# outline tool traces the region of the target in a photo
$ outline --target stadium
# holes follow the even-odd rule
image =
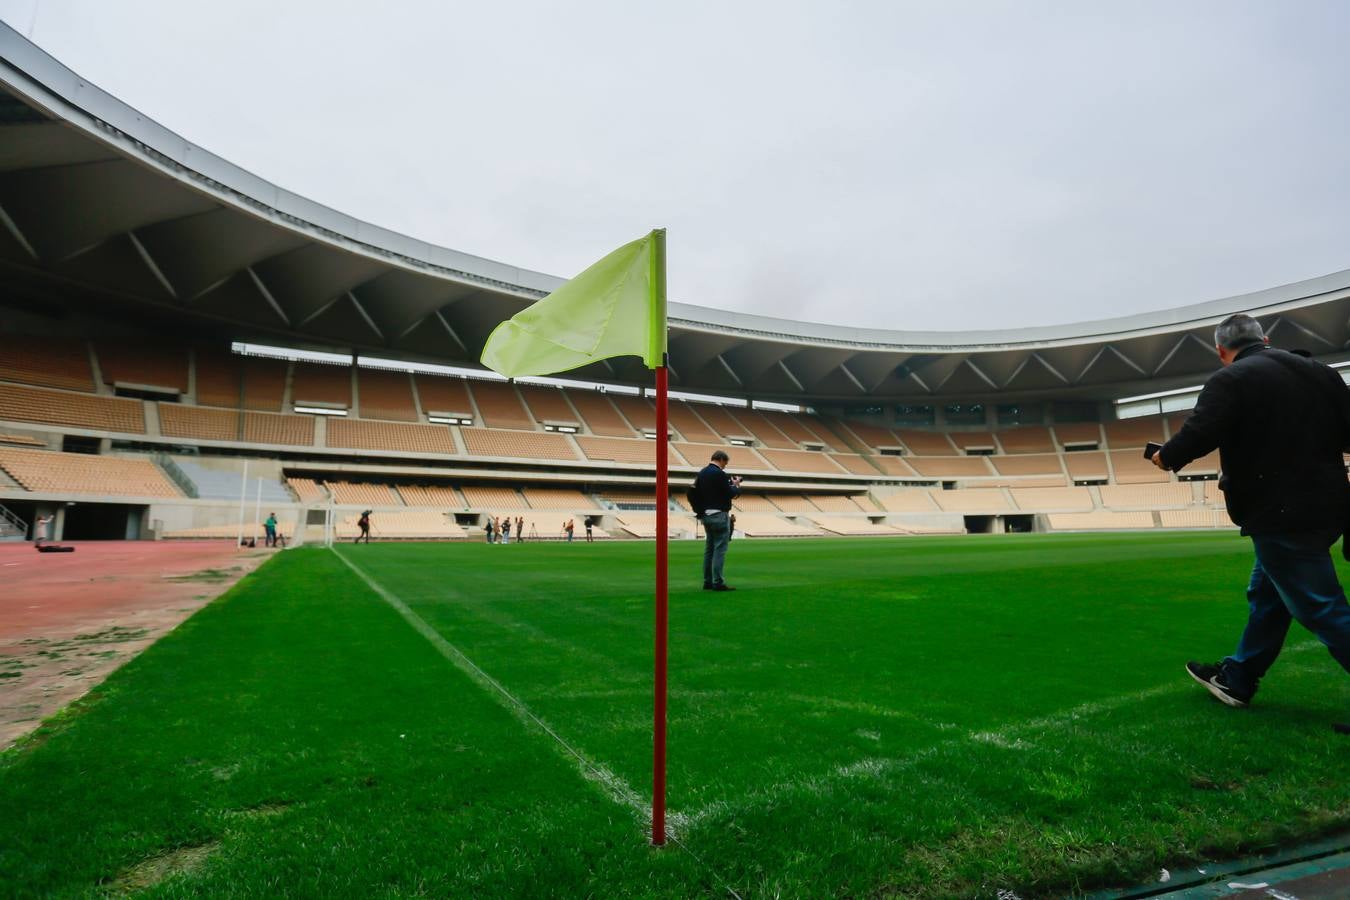
[[[1347,699],[1333,663],[1304,645],[1253,727],[1224,718],[1176,677],[1185,653],[1220,652],[1243,612],[1235,601],[1249,553],[1223,509],[1217,452],[1173,474],[1152,466],[1142,448],[1176,435],[1217,361],[1213,328],[1234,312],[1256,315],[1275,345],[1350,366],[1350,270],[1252,293],[1119,318],[988,332],[907,332],[793,321],[672,302],[669,307],[670,497],[657,497],[651,372],[627,356],[550,378],[501,379],[478,362],[492,329],[565,283],[559,277],[421,242],[285,191],[163,128],[0,24],[0,538],[29,566],[35,536],[77,548],[66,568],[123,556],[160,579],[167,563],[201,600],[127,650],[168,634],[66,711],[4,705],[14,746],[0,760],[0,803],[21,837],[0,839],[0,882],[12,896],[157,889],[168,895],[638,895],[1153,896],[1160,867],[1186,865],[1192,885],[1288,862],[1304,877],[1350,845],[1347,780],[1322,768],[1343,762],[1344,743],[1318,729]],[[646,848],[650,563],[659,502],[668,504],[672,562],[672,849]],[[702,534],[683,489],[719,448],[743,480],[729,565],[749,612],[712,607],[695,593]],[[209,550],[210,565],[245,576],[219,600],[185,567]],[[524,523],[510,561],[483,538],[494,517]],[[11,621],[0,691],[17,690],[26,677]],[[1168,639],[1129,655],[1109,639],[1122,633]],[[266,516],[275,515],[286,553],[260,552]],[[971,684],[950,657],[1000,660]],[[917,641],[903,651],[865,639],[873,628]],[[567,520],[594,536],[599,548],[568,546]],[[369,512],[375,544],[346,549]],[[59,833],[80,834],[81,852],[51,844]],[[267,693],[301,671],[312,685]]]

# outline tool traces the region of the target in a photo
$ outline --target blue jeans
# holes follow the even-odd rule
[[[703,568],[703,584],[714,585],[723,583],[723,566],[730,540],[730,529],[728,513],[724,511],[717,512],[700,517],[705,529],[705,548]]]
[[[1329,551],[1338,536],[1336,532],[1318,531],[1292,534],[1252,536],[1256,559],[1248,588],[1249,618],[1236,652],[1223,662],[1226,681],[1239,693],[1255,692],[1259,682],[1278,657],[1292,620],[1296,620],[1326,645],[1333,657],[1350,673],[1350,609],[1336,573]]]

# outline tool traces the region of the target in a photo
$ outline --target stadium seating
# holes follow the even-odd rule
[[[733,509],[742,512],[766,512],[775,513],[781,510],[767,497],[760,494],[743,493],[733,499]]]
[[[914,456],[950,456],[961,455],[946,433],[913,430],[897,430],[896,434]]]
[[[642,506],[655,508],[656,503],[654,490],[644,491],[632,491],[613,489],[607,489],[600,495],[602,500],[618,505],[631,506]],[[680,509],[687,509],[687,505],[679,498],[672,496],[672,500],[676,502]]]
[[[244,442],[285,445],[310,446],[314,444],[314,421],[312,417],[304,415],[290,415],[248,411],[244,413],[244,429],[243,438]]]
[[[1078,451],[1064,454],[1063,459],[1070,476],[1073,480],[1102,480],[1107,478],[1108,472],[1105,451]]]
[[[803,443],[819,443],[824,445],[827,450],[840,450],[844,449],[840,441],[824,424],[817,421],[813,423],[804,416],[773,410],[760,410],[759,414],[792,441],[799,445]]]
[[[1223,510],[1204,508],[1181,510],[1163,510],[1159,512],[1159,520],[1162,527],[1169,528],[1233,529],[1237,527]]]
[[[755,438],[750,429],[739,421],[728,408],[715,404],[707,403],[689,404],[710,428],[723,439],[737,438],[742,440]]]
[[[878,535],[893,536],[899,533],[895,527],[881,523],[874,523],[865,517],[857,516],[852,517],[823,514],[817,514],[810,517],[812,522],[821,529],[837,535]]]
[[[886,476],[915,477],[919,474],[902,457],[884,454],[868,457]]]
[[[28,491],[67,494],[109,495],[151,498],[181,498],[182,494],[165,476],[162,471],[149,460],[0,447],[0,467],[16,482]]]
[[[1141,448],[1148,442],[1164,443],[1166,439],[1164,421],[1161,415],[1120,420],[1104,423],[1103,427],[1108,447],[1112,449]]]
[[[346,409],[352,407],[352,367],[348,365],[297,361],[293,364],[292,379],[293,403],[297,405],[312,404],[329,405]]]
[[[196,350],[194,354],[196,400],[199,405],[279,412],[282,408],[289,368],[289,361],[253,356],[242,356],[209,348]]]
[[[844,513],[854,513],[863,512],[875,514],[879,510],[869,502],[865,505],[860,497],[838,495],[808,495],[807,499],[813,503],[818,509],[825,512]]]
[[[468,454],[491,457],[566,460],[570,461],[579,458],[565,435],[550,432],[510,431],[492,428],[463,427],[461,431]]]
[[[751,448],[739,446],[729,446],[725,444],[695,444],[672,441],[672,445],[691,466],[701,468],[707,465],[713,453],[720,450],[725,452],[731,457],[727,467],[730,472],[757,471],[769,471],[773,468]]]
[[[1056,448],[1048,428],[1040,426],[1021,426],[998,432],[997,438],[1005,454],[1041,453],[1054,453]]]
[[[869,476],[876,476],[880,470],[870,461],[872,457],[866,457],[859,454],[835,453],[828,453],[829,457],[839,466],[850,474]]]
[[[318,482],[312,479],[295,477],[287,477],[287,483],[303,504],[318,504],[327,503],[329,495],[325,488]]]
[[[101,340],[94,343],[103,381],[107,384],[122,384],[164,388],[186,394],[189,386],[189,358],[186,348],[165,342],[152,343],[122,340]]]
[[[655,431],[655,413],[654,408],[650,400],[629,394],[615,392],[607,394],[613,404],[636,431]],[[673,402],[669,405],[673,408],[677,404]]]
[[[290,505],[294,500],[287,488],[273,477],[259,477],[255,474],[245,479],[242,472],[208,467],[194,459],[178,456],[173,461],[196,489],[196,497],[203,499],[222,499],[236,501],[241,497],[241,486],[248,500],[260,498],[263,503],[269,505],[283,504]]]
[[[796,494],[774,494],[769,497],[770,501],[780,511],[788,513],[814,513],[820,511],[818,507],[804,495]]]
[[[373,507],[380,506],[401,506],[401,502],[388,484],[365,482],[329,481],[325,485],[331,493],[336,505]]]
[[[529,504],[516,489],[498,486],[464,485],[461,490],[469,508],[492,511],[517,510],[527,509]]]
[[[469,384],[470,390],[476,402],[484,426],[488,428],[529,430],[534,428],[534,421],[520,399],[514,386],[507,382],[476,380]]]
[[[46,443],[32,436],[17,434],[0,433],[0,444],[33,447],[45,447]]]
[[[908,462],[919,475],[932,478],[953,479],[988,476],[996,474],[987,462],[987,457],[944,457],[940,456],[926,457],[907,457]]]
[[[412,507],[431,507],[445,509],[462,509],[467,506],[465,499],[450,485],[398,485],[397,491],[406,505]]]
[[[162,402],[157,404],[161,432],[165,437],[226,442],[238,441],[242,439],[244,415],[239,411],[235,410],[189,406]]]
[[[1055,453],[1039,454],[1026,453],[1018,455],[986,457],[1000,475],[1011,476],[1061,475],[1064,471],[1060,455]]]
[[[410,374],[405,372],[357,367],[360,417],[364,418],[414,422],[418,421],[418,413],[413,395]]]
[[[615,514],[615,518],[619,521],[624,531],[635,537],[652,538],[656,537],[656,512],[629,510],[623,510]],[[695,534],[696,524],[694,516],[671,512],[668,518],[668,532],[671,537],[687,537]]]
[[[469,535],[447,514],[430,510],[399,510],[395,511],[379,511],[372,514],[370,521],[372,538],[379,540],[426,540],[430,539],[449,540],[466,539]],[[339,517],[335,527],[336,537],[340,539],[353,539],[360,534],[358,523],[360,513],[352,513]]]
[[[811,451],[774,449],[766,448],[758,448],[757,452],[773,466],[781,471],[790,472],[815,473],[838,475],[844,470],[825,453]]]
[[[522,492],[531,508],[541,510],[568,510],[572,511],[591,510],[597,508],[596,502],[577,490],[560,488],[525,487]]]
[[[1015,487],[1009,490],[1018,509],[1025,512],[1074,511],[1090,511],[1093,507],[1093,500],[1089,489],[1085,487],[1051,487],[1019,488]]]
[[[1002,490],[973,488],[947,491],[943,490],[932,490],[932,498],[944,512],[968,514],[994,514],[1014,511],[1007,497]]]
[[[649,465],[654,463],[656,450],[655,442],[650,440],[601,437],[578,435],[575,440],[587,459],[594,461],[627,463]],[[669,465],[676,466],[689,464],[672,444],[668,458]]]
[[[1115,530],[1148,529],[1154,527],[1153,514],[1145,511],[1129,512],[1099,510],[1090,512],[1051,513],[1045,516],[1052,530]]]
[[[382,451],[395,451],[419,453],[457,454],[458,450],[448,425],[401,424],[335,417],[328,419],[326,442],[328,447]]]
[[[781,431],[769,420],[758,411],[750,409],[742,409],[735,412],[735,418],[744,426],[749,429],[751,433],[764,447],[791,450],[800,449],[798,442],[791,439]]]
[[[535,422],[580,425],[580,417],[568,402],[560,388],[534,385],[517,385],[518,390]]]
[[[1217,480],[1204,481],[1203,490],[1204,502],[1209,505],[1222,507],[1225,506],[1225,499],[1223,491],[1219,489],[1219,484]]]
[[[721,443],[722,439],[698,415],[693,406],[681,400],[672,400],[669,405],[669,423],[685,441],[708,443]]]
[[[627,423],[608,398],[607,394],[597,391],[578,389],[568,391],[568,396],[589,430],[593,435],[626,438],[633,438],[636,433]]]
[[[855,446],[870,448],[874,450],[882,448],[898,448],[902,446],[902,442],[890,430],[866,423],[849,420],[837,422],[840,429],[853,436]],[[947,452],[954,452],[950,445]]]
[[[992,434],[984,431],[978,432],[952,432],[948,434],[949,439],[963,452],[968,452],[972,450],[997,450],[997,445]]]
[[[1162,509],[1168,507],[1182,507],[1192,505],[1192,490],[1190,485],[1185,483],[1160,483],[1158,484],[1128,484],[1102,485],[1098,489],[1103,507],[1111,509]]]
[[[1171,477],[1169,473],[1156,467],[1152,462],[1144,458],[1140,450],[1110,450],[1109,453],[1115,484],[1133,484],[1167,482]]]
[[[1067,423],[1054,425],[1054,430],[1059,446],[1092,444],[1100,446],[1102,440],[1100,426],[1096,423]]]
[[[876,499],[886,511],[901,513],[935,513],[941,510],[933,501],[928,490],[924,489],[902,489],[889,493],[877,495]]]
[[[736,530],[752,537],[778,537],[819,535],[822,531],[808,521],[801,520],[792,522],[774,514],[758,512],[736,513]]]
[[[141,434],[145,432],[144,406],[142,401],[4,384],[0,384],[0,420],[65,426],[117,433]]]
[[[426,414],[455,415],[474,419],[474,405],[469,395],[466,381],[462,378],[416,373],[414,380],[422,409]]]
[[[165,531],[161,537],[172,540],[237,540],[240,532],[240,525],[236,522]],[[296,529],[296,520],[277,519],[277,533],[288,542],[294,541]],[[245,538],[256,536],[261,547],[265,530],[261,521],[243,523],[242,532]]]
[[[96,390],[90,364],[89,350],[85,341],[76,339],[43,336],[6,334],[0,336],[0,380],[47,387],[90,392]]]

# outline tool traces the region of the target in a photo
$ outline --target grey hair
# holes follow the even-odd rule
[[[1266,336],[1260,323],[1252,316],[1239,313],[1225,319],[1215,329],[1215,345],[1230,350],[1235,350],[1264,341]]]

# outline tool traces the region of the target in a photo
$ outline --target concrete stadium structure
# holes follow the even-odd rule
[[[424,488],[447,487],[435,502],[462,511],[425,526],[425,536],[460,537],[493,507],[576,511],[609,530],[642,536],[641,511],[603,499],[651,484],[651,465],[639,462],[646,414],[627,400],[507,389],[443,387],[447,401],[432,400],[415,374],[376,377],[365,369],[315,375],[303,360],[287,363],[262,407],[246,399],[244,364],[211,356],[238,342],[473,368],[492,328],[563,282],[557,277],[432,245],[361,221],[270,184],[178,136],[83,79],[0,22],[0,355],[0,462],[0,500],[35,517],[73,504],[117,506],[126,516],[90,531],[129,536],[221,532],[234,514],[225,498],[198,496],[217,471],[234,475],[248,458],[305,531],[307,483],[377,486],[323,488],[318,497],[329,505],[372,505],[401,513]],[[739,445],[768,506],[744,511],[763,534],[998,530],[1016,517],[1020,527],[1205,527],[1217,524],[1213,491],[1164,477],[1172,494],[1153,500],[1113,489],[1154,483],[1125,462],[1146,436],[1167,436],[1178,423],[1156,416],[1155,427],[1115,428],[1113,400],[1195,386],[1218,366],[1210,340],[1215,323],[1234,311],[1256,313],[1279,345],[1303,348],[1332,363],[1350,358],[1350,270],[1250,294],[1102,321],[986,332],[909,332],[807,323],[671,303],[672,388],[730,398],[730,407],[695,407],[674,429],[685,450],[672,469],[692,472],[711,443]],[[150,466],[49,475],[32,453],[94,450],[111,462]],[[637,359],[618,359],[569,375],[615,387],[649,385]],[[753,410],[762,401],[799,405],[812,413],[772,421]],[[91,494],[100,478],[141,480],[140,493]],[[209,399],[211,379],[240,384],[237,398]],[[1023,500],[1013,492],[1039,489],[1088,492]],[[344,421],[298,414],[301,400]],[[515,495],[478,494],[477,488],[505,482]],[[129,360],[117,344],[151,348]],[[546,485],[581,496],[544,498]],[[904,292],[903,274],[880,290]],[[1004,426],[1038,432],[998,436]],[[394,396],[381,413],[376,396]]]

